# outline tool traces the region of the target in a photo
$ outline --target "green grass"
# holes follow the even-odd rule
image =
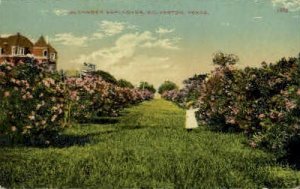
[[[163,100],[154,100],[125,110],[120,118],[112,120],[118,123],[78,125],[65,131],[64,135],[60,137],[59,141],[55,146],[48,148],[20,147],[10,148],[0,148],[0,185],[6,187],[65,187],[138,188],[142,187],[169,188],[198,188],[235,187],[249,188],[276,187],[293,187],[299,185],[300,179],[300,173],[282,165],[278,165],[272,155],[259,150],[248,147],[244,136],[236,134],[213,133],[202,128],[188,133],[184,128],[185,116],[185,111],[170,103]]]

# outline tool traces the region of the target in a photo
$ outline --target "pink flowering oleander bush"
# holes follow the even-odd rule
[[[50,138],[66,126],[64,120],[65,101],[66,95],[64,89],[64,84],[60,82],[57,78],[59,78],[57,74],[46,71],[43,65],[39,65],[34,63],[22,63],[17,66],[11,63],[0,64],[0,139],[4,137],[6,142],[19,143],[28,143],[32,144],[49,143]]]
[[[95,77],[86,77],[84,78],[67,78],[66,81],[67,89],[70,95],[70,101],[68,105],[68,110],[69,118],[80,122],[86,121],[90,119],[94,116],[96,110],[101,112],[105,108],[105,104],[109,103],[108,95],[109,97],[109,90],[110,84],[102,80]]]
[[[264,148],[268,149],[280,157],[287,155],[292,157],[296,152],[299,159],[300,131],[300,86],[291,86],[286,89],[280,92],[280,94],[273,96],[270,102],[272,105],[272,109],[268,112],[259,115],[260,121],[261,131],[253,134],[250,144],[260,146]]]
[[[197,103],[199,110],[196,115],[200,123],[206,123],[210,129],[224,131],[241,131],[247,134],[250,138],[250,145],[254,147],[259,146],[274,152],[279,157],[292,153],[292,146],[299,145],[299,139],[300,133],[298,128],[299,122],[299,117],[300,57],[296,58],[282,59],[275,64],[269,64],[263,63],[262,67],[258,68],[253,68],[237,69],[232,65],[223,64],[215,69],[207,80],[201,87],[201,93]]]
[[[51,72],[47,70],[47,66],[30,61],[27,63],[20,63],[17,65],[10,63],[6,63],[0,64],[0,143],[14,143],[35,144],[47,145],[54,139],[61,130],[75,122],[87,122],[98,116],[117,116],[121,110],[127,107],[153,98],[153,94],[147,90],[142,90],[122,87],[106,82],[98,76],[88,76],[81,78],[63,77],[56,72]]]
[[[96,76],[88,76],[83,78],[67,78],[66,83],[68,91],[70,95],[70,101],[68,105],[68,112],[70,115],[69,117],[74,121],[81,122],[85,122],[95,117],[102,116],[117,116],[119,113],[119,111],[130,105],[136,104],[145,100],[149,100],[153,98],[153,94],[147,90],[142,90],[127,88],[118,87],[118,86],[107,82]]]
[[[200,95],[200,87],[204,81],[207,76],[208,75],[202,74],[198,75],[196,75],[192,77],[187,79],[183,81],[184,86],[182,89],[178,90],[179,89],[168,90],[162,93],[162,98],[167,99],[165,100],[171,101],[175,103],[181,107],[185,108],[189,108],[190,106],[194,106],[198,99]]]
[[[237,91],[234,90],[234,82],[236,82],[234,76],[238,72],[231,66],[225,66],[223,67],[217,67],[211,74],[209,78],[201,87],[201,94],[198,101],[199,110],[197,115],[200,121],[207,124],[212,128],[218,130],[226,130],[231,129],[235,124],[235,120],[232,119],[232,115],[236,113],[236,111],[234,108],[234,104],[236,100],[237,95],[233,94]]]

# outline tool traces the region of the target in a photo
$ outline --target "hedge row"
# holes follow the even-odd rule
[[[70,126],[72,122],[83,122],[87,121],[95,116],[117,116],[119,111],[127,106],[141,102],[153,98],[153,94],[148,91],[126,88],[122,88],[104,81],[100,77],[70,78],[62,78],[57,72],[49,72],[45,66],[33,63],[22,63],[15,65],[11,63],[0,64],[0,141],[7,143],[20,143],[41,144],[50,143],[52,138],[65,127]]]
[[[279,157],[290,155],[292,156],[298,153],[296,149],[300,147],[300,54],[298,58],[293,57],[288,59],[283,58],[275,64],[270,64],[262,63],[261,67],[255,68],[247,67],[243,69],[238,69],[233,65],[238,61],[237,57],[221,53],[216,55],[213,61],[217,66],[205,80],[201,79],[198,80],[201,84],[195,87],[199,93],[198,98],[194,101],[195,107],[200,109],[195,113],[200,125],[205,125],[211,129],[225,132],[232,131],[245,133],[249,138],[249,144],[253,147],[260,147],[268,150],[274,153]],[[177,91],[169,91],[164,97],[177,103],[187,103],[177,99],[183,99]]]

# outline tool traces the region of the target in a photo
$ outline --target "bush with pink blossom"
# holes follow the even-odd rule
[[[66,94],[64,90],[64,84],[57,79],[59,75],[47,71],[43,65],[28,63],[24,63],[17,65],[17,66],[11,63],[0,64],[0,67],[0,131],[1,139],[5,138],[6,142],[19,143],[28,143],[32,144],[49,143],[49,139],[56,133],[66,126],[64,120],[65,104]]]
[[[291,146],[295,145],[295,142],[299,142],[300,132],[298,128],[299,121],[299,97],[297,94],[300,87],[300,58],[296,58],[282,59],[275,64],[269,64],[263,63],[262,67],[258,68],[253,68],[247,67],[244,69],[236,69],[233,65],[224,63],[215,69],[205,83],[201,87],[201,93],[198,102],[199,110],[196,115],[200,123],[204,123],[211,129],[223,131],[241,131],[247,134],[250,138],[250,144],[254,147],[259,146],[274,152],[280,157],[287,154]]]
[[[46,65],[29,61],[26,63],[20,63],[16,65],[12,63],[6,63],[0,64],[0,143],[20,143],[45,145],[50,143],[61,130],[75,122],[86,122],[97,116],[117,116],[119,111],[127,107],[153,98],[153,93],[146,90],[142,90],[122,87],[106,82],[98,76],[87,76],[83,78],[62,78],[58,72],[52,72],[48,70]]]
[[[70,116],[69,116],[73,121],[82,122],[86,122],[95,117],[102,116],[117,116],[119,113],[119,111],[130,105],[136,104],[145,100],[149,100],[153,98],[153,93],[146,90],[133,89],[125,87],[124,88],[107,82],[97,76],[87,76],[83,78],[67,78],[66,80],[67,90],[69,91],[71,100],[69,104]]]
[[[168,90],[162,93],[162,98],[171,101],[175,103],[181,107],[187,108],[191,106],[194,106],[198,99],[200,95],[200,92],[201,86],[207,76],[206,74],[200,74],[198,75],[194,75],[194,76],[183,81],[184,86],[182,89],[178,90],[179,89]]]

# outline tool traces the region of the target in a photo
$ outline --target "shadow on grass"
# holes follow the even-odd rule
[[[91,133],[83,135],[64,135],[66,134],[60,135],[53,140],[53,143],[46,147],[51,147],[64,148],[74,146],[84,146],[87,144],[91,143],[93,137],[108,134],[115,132],[117,131],[115,130],[110,130],[108,131],[104,131]]]
[[[53,143],[52,143],[48,146],[45,147],[53,147],[62,148],[74,146],[83,146],[90,142],[91,141],[90,138],[92,138],[88,135],[81,136],[75,135],[60,135],[60,136],[55,139],[57,140],[53,140]]]
[[[23,143],[11,143],[7,140],[3,141],[5,142],[0,143],[0,148],[3,147],[9,147],[7,148],[13,147],[11,148],[18,147],[24,147],[43,148],[53,147],[56,148],[65,148],[75,146],[84,146],[92,142],[92,138],[96,136],[99,136],[112,133],[118,131],[116,130],[107,130],[109,131],[104,131],[91,133],[83,135],[75,135],[63,134],[55,136],[48,140],[51,142],[48,144],[44,143],[46,142],[36,141],[35,142],[29,141],[23,141]]]
[[[88,121],[84,121],[80,123],[82,124],[116,124],[120,122],[119,117],[95,117],[91,119],[89,119]]]
[[[120,126],[119,129],[122,130],[133,130],[140,129],[149,128],[147,126],[137,125],[122,125],[124,126]]]

